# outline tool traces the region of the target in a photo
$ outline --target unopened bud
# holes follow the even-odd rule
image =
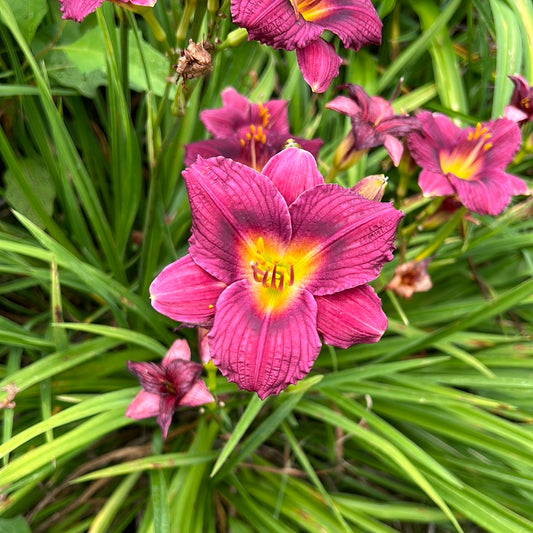
[[[380,174],[378,175],[374,175],[368,176],[359,181],[352,189],[354,191],[365,198],[376,201],[381,201],[388,179],[384,174]]]
[[[355,140],[351,132],[350,132],[339,144],[334,154],[333,163],[337,170],[345,170],[356,164],[368,150],[366,149],[360,150],[356,150],[354,144]]]

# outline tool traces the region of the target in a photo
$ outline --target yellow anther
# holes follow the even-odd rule
[[[485,151],[488,151],[491,147],[492,149],[493,144],[491,143],[487,143],[483,146],[483,150]]]

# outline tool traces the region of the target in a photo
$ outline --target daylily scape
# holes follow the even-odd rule
[[[241,389],[257,392],[260,398],[279,393],[289,384],[294,384],[308,373],[321,348],[320,336],[326,343],[345,348],[355,343],[376,342],[388,326],[380,300],[368,283],[377,277],[384,263],[391,260],[397,224],[403,215],[390,204],[368,200],[355,192],[335,184],[324,184],[312,155],[296,148],[289,148],[280,153],[259,172],[232,160],[219,157],[208,159],[201,158],[183,173],[191,205],[192,225],[189,254],[168,266],[156,277],[150,289],[153,306],[160,312],[180,322],[211,328],[208,335],[210,355],[217,368]]]

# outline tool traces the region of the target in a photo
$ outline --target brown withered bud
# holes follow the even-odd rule
[[[180,76],[185,80],[199,77],[212,70],[212,62],[211,53],[213,50],[213,44],[204,40],[197,44],[190,38],[187,48],[181,51],[178,61],[173,67],[176,71],[179,80]]]
[[[416,292],[428,292],[432,287],[432,283],[429,275],[427,269],[430,259],[419,261],[409,261],[401,265],[396,268],[394,277],[386,288],[395,292],[398,296],[409,299]]]

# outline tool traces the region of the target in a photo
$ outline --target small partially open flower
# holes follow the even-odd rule
[[[514,90],[511,99],[510,104],[505,107],[504,113],[504,117],[515,122],[520,124],[529,121],[533,121],[533,87],[529,85],[526,79],[519,75],[509,76],[514,85]]]
[[[293,139],[299,146],[316,156],[322,144],[322,139],[307,140],[291,136],[288,123],[287,102],[283,100],[271,100],[267,102],[255,104],[251,102],[232,88],[226,88],[221,93],[223,108],[203,110],[200,114],[200,118],[206,128],[215,139],[194,142],[186,145],[185,150],[185,165],[189,166],[196,161],[198,155],[206,158],[220,155],[242,163],[257,170],[261,170],[268,160],[274,155],[282,150],[289,139]]]
[[[65,19],[71,19],[80,22],[89,14],[93,12],[102,4],[104,0],[59,0],[61,4],[62,18]],[[139,6],[153,7],[157,0],[111,0],[118,4],[126,4],[130,3]]]
[[[390,102],[378,96],[369,96],[361,86],[350,84],[342,87],[348,89],[348,96],[338,96],[328,103],[326,107],[344,114],[351,118],[352,129],[339,146],[334,157],[334,163],[338,169],[342,170],[352,165],[366,152],[371,148],[383,145],[389,154],[395,166],[399,164],[403,151],[403,144],[398,138],[420,129],[417,118],[406,115],[396,115]]]
[[[398,266],[395,270],[395,276],[387,286],[387,289],[394,291],[400,297],[408,299],[416,292],[428,292],[432,287],[432,282],[427,270],[430,260],[426,259],[422,261],[410,261]]]
[[[422,131],[413,133],[408,136],[408,146],[414,161],[423,168],[419,176],[419,184],[425,196],[443,196],[456,194],[463,205],[473,212],[480,214],[499,215],[509,202],[511,195],[527,194],[527,186],[524,181],[504,171],[505,167],[511,162],[521,143],[521,134],[517,125],[510,120],[500,119],[484,123],[478,123],[476,127],[460,128],[444,115],[422,112],[417,116],[422,126]]]
[[[164,438],[166,439],[174,411],[180,406],[194,407],[215,401],[200,377],[203,368],[201,364],[190,361],[190,350],[186,340],[176,340],[163,359],[161,365],[149,362],[134,362],[128,361],[127,365],[129,370],[138,377],[143,389],[137,395],[127,409],[125,415],[134,419],[141,419],[156,416]]]
[[[371,44],[380,44],[382,24],[370,0],[231,0],[231,10],[233,21],[240,26],[247,29],[250,38],[276,48],[287,50],[296,50],[298,63],[305,80],[315,92],[324,92],[337,74],[342,60],[336,53],[334,47],[320,37],[324,30],[328,30],[339,37],[346,48],[350,48],[357,51],[361,46]]]

